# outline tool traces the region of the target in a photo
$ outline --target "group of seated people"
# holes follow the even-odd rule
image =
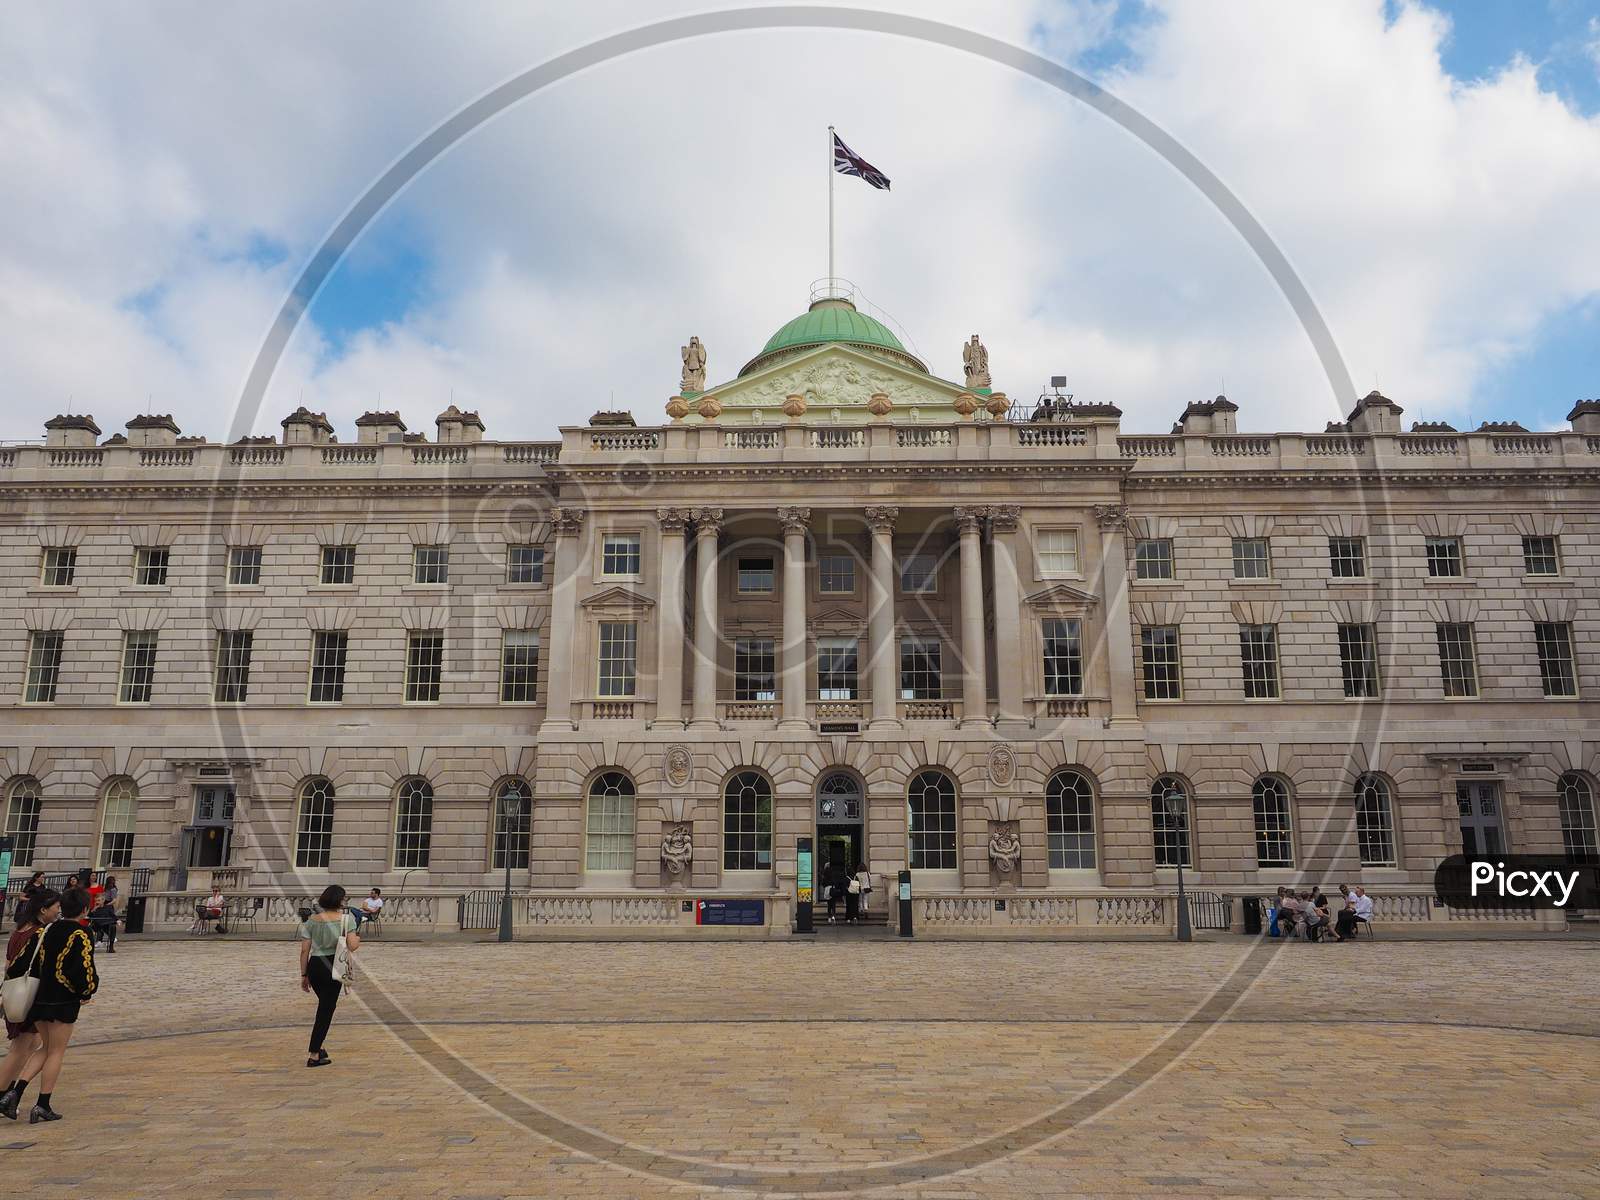
[[[1353,890],[1342,883],[1338,888],[1342,901],[1337,914],[1331,913],[1331,903],[1319,887],[1297,894],[1290,888],[1280,886],[1277,890],[1276,907],[1272,915],[1272,930],[1275,935],[1284,937],[1303,936],[1309,941],[1321,941],[1331,932],[1334,941],[1343,942],[1355,936],[1359,922],[1366,922],[1370,930],[1373,912],[1373,901],[1359,884]]]

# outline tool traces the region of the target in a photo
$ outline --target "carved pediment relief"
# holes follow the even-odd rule
[[[642,613],[654,607],[655,601],[650,597],[632,589],[620,585],[607,588],[580,601],[580,606],[593,611],[632,614]]]
[[[1081,610],[1093,607],[1099,603],[1099,597],[1092,593],[1065,583],[1058,583],[1026,596],[1024,601],[1031,607],[1042,610]]]
[[[787,395],[800,394],[806,399],[808,420],[826,420],[830,408],[865,410],[872,393],[886,393],[899,413],[915,408],[926,415],[954,419],[953,401],[965,389],[844,346],[826,345],[774,365],[749,377],[730,382],[714,390],[726,410],[750,408],[769,409],[778,414]]]

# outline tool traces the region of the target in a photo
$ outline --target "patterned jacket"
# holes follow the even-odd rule
[[[7,977],[21,976],[32,964],[40,936],[45,939],[39,973],[40,985],[37,1002],[58,1002],[70,999],[86,1000],[94,995],[98,987],[92,940],[87,930],[74,920],[58,919],[32,935],[6,971]]]

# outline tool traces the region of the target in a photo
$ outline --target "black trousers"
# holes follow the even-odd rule
[[[1353,910],[1341,910],[1336,916],[1336,931],[1340,937],[1350,937],[1354,935],[1356,927],[1356,918]]]
[[[332,977],[332,958],[314,955],[309,958],[307,966],[307,978],[318,1000],[318,1006],[309,1044],[309,1053],[314,1055],[321,1051],[342,991],[342,983]]]
[[[92,937],[97,939],[104,937],[110,947],[114,948],[117,930],[117,920],[114,911],[104,916],[98,916],[92,913],[90,917],[90,928]]]

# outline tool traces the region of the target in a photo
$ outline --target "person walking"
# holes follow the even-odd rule
[[[307,1068],[328,1065],[332,1060],[323,1047],[344,983],[333,974],[341,942],[349,953],[358,950],[361,940],[356,931],[355,918],[343,910],[347,892],[339,885],[329,885],[322,893],[318,900],[319,910],[302,923],[300,930],[300,982],[303,991],[316,994],[318,1005],[308,1048]]]
[[[30,1014],[23,1022],[5,1021],[8,1044],[6,1056],[0,1063],[0,1113],[14,1120],[27,1083],[22,1077],[32,1057],[43,1054],[43,1041]],[[18,911],[18,923],[8,942],[5,959],[7,973],[25,948],[32,947],[33,936],[41,927],[41,914],[44,921],[54,920],[59,913],[60,893],[42,887],[36,888]]]
[[[823,874],[828,923],[835,923],[836,905],[845,892],[849,878],[848,873],[841,859],[831,858]]]
[[[63,1119],[52,1107],[52,1096],[82,1005],[91,1001],[98,988],[92,939],[80,922],[87,902],[87,892],[81,888],[61,894],[56,918],[46,921],[48,910],[38,910],[42,924],[7,969],[7,978],[15,978],[37,966],[39,989],[29,1014],[43,1042],[42,1053],[32,1056],[18,1081],[40,1079],[40,1094],[29,1114],[29,1124]],[[14,1086],[0,1102],[0,1114],[14,1118],[21,1093]]]
[[[862,884],[860,878],[863,867],[859,862],[846,880],[846,923],[855,923],[859,917]]]

